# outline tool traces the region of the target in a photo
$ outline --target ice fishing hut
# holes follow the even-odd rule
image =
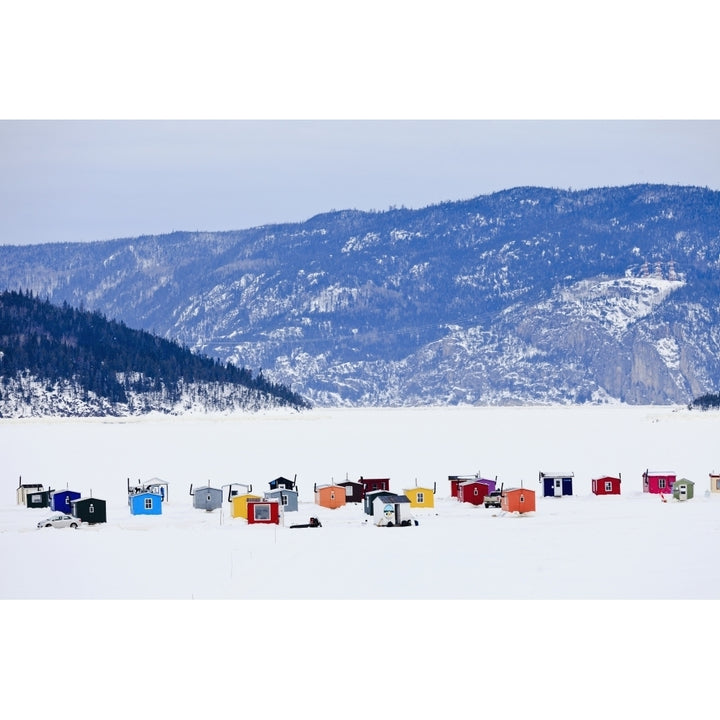
[[[536,508],[535,497],[535,491],[520,487],[522,488],[514,488],[504,489],[501,500],[501,509],[506,512],[517,512],[521,514],[528,512],[534,512]]]
[[[221,485],[222,489],[229,488],[228,493],[227,501],[231,503],[234,497],[252,492],[252,485],[248,485],[241,483],[234,482],[236,483],[232,483]]]
[[[223,499],[223,494],[222,489],[205,486],[196,487],[193,491],[193,486],[191,483],[190,488],[190,494],[193,498],[193,507],[197,509],[202,509],[209,512],[222,507]]]
[[[675,472],[665,471],[651,471],[647,469],[643,474],[643,492],[654,494],[668,494],[672,492],[672,488],[677,478]]]
[[[346,503],[359,503],[363,501],[365,492],[364,485],[358,481],[351,481],[347,480],[337,484],[345,489],[346,497]]]
[[[467,482],[478,481],[488,485],[488,493],[493,491],[496,489],[497,481],[497,477],[493,480],[481,477],[480,473],[476,473],[472,475],[449,475],[448,479],[450,483],[451,497],[458,498],[460,485]]]
[[[17,504],[22,505],[27,505],[27,494],[31,492],[38,492],[43,491],[44,487],[43,484],[37,483],[22,483],[22,480],[20,476],[16,494]]]
[[[224,490],[228,487],[227,498],[227,502],[230,503],[232,510],[235,498],[242,498],[246,499],[242,502],[243,508],[243,513],[242,517],[247,518],[246,511],[244,507],[247,496],[259,498],[260,496],[256,495],[252,495],[252,485],[235,482],[233,483],[225,484],[220,487]],[[240,515],[233,515],[233,517]]]
[[[619,473],[617,477],[611,476],[604,476],[592,479],[591,484],[592,493],[596,495],[621,495],[621,476]]]
[[[713,493],[720,493],[720,474],[712,472],[713,473],[709,473],[710,485],[710,491]]]
[[[451,498],[452,497],[458,498],[458,488],[461,483],[477,478],[475,475],[468,475],[464,476],[458,475],[449,475],[448,478],[450,485]]]
[[[29,491],[25,493],[26,505],[29,508],[46,508],[50,507],[50,496],[53,491],[50,489],[42,490]]]
[[[457,488],[458,492],[457,499],[461,502],[469,503],[475,505],[479,505],[483,503],[486,496],[490,494],[490,489],[487,483],[483,480],[472,479],[460,483]]]
[[[169,489],[169,483],[158,478],[153,478],[144,485],[146,492],[160,495],[162,502],[165,502],[169,500],[168,487]]]
[[[410,500],[411,507],[434,508],[434,499],[436,491],[436,485],[434,484],[432,488],[417,486],[403,490],[404,495]]]
[[[68,490],[64,490],[62,491],[53,491],[50,498],[52,510],[68,514],[72,514],[72,502],[81,498],[81,493],[79,492]]]
[[[363,487],[365,496],[369,492],[373,492],[379,490],[389,491],[390,478],[365,478],[361,475],[358,481]]]
[[[332,483],[323,485],[314,484],[315,503],[326,508],[334,509],[346,505],[346,492],[344,487]]]
[[[297,488],[296,483],[296,479],[290,480],[282,476],[268,482],[271,490],[283,489],[296,490]]]
[[[375,500],[379,497],[394,497],[396,494],[388,490],[374,490],[366,493],[363,500],[364,506],[364,513],[371,516],[374,514],[375,504]]]
[[[138,480],[136,484],[132,486],[128,477],[127,482],[128,502],[130,505],[130,498],[135,495],[151,493],[159,496],[162,502],[167,501],[169,497],[168,490],[169,483],[158,478],[154,478],[144,483]]]
[[[246,520],[248,519],[248,503],[252,501],[262,500],[261,496],[247,492],[242,494],[227,498],[231,501],[231,516],[234,518],[242,518]]]
[[[107,523],[106,500],[90,497],[77,499],[72,501],[72,510],[71,514],[83,522],[91,524],[102,523]]]
[[[694,482],[686,478],[682,478],[673,483],[672,494],[673,498],[680,501],[688,500],[694,498]]]
[[[278,500],[264,499],[248,499],[247,504],[247,520],[248,524],[279,524],[280,520],[280,504]]]
[[[278,500],[282,506],[283,512],[294,512],[298,511],[299,499],[298,491],[296,489],[278,488],[264,493],[264,498]]]
[[[139,492],[129,497],[130,511],[132,515],[158,515],[162,514],[163,497],[159,493],[143,492]]]
[[[492,492],[496,490],[497,486],[497,476],[493,479],[484,478],[479,475],[475,477],[479,482],[485,484],[488,488],[488,492]]]
[[[539,481],[543,488],[543,495],[546,497],[552,497],[569,496],[573,494],[573,481],[574,473],[569,472],[563,473],[552,472],[548,473],[540,471],[539,474]]]
[[[410,499],[405,495],[399,495],[392,493],[378,494],[373,501],[374,508],[372,513],[375,518],[375,525],[389,527],[407,525],[413,524],[413,519],[409,512],[410,506]]]

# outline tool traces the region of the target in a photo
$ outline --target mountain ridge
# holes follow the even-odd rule
[[[418,209],[394,208],[384,211],[336,210],[316,215],[306,221],[219,232],[188,232],[77,244],[0,247],[0,287],[31,290],[42,297],[91,309],[178,342],[224,362],[255,368],[318,405],[393,405],[576,402],[681,403],[717,389],[720,382],[718,319],[720,252],[720,193],[703,187],[650,184],[571,190],[526,186]],[[642,302],[647,313],[628,312]],[[651,277],[670,284],[652,287]]]

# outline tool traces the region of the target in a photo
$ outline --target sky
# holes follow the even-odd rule
[[[0,243],[9,244],[89,241],[186,231],[223,231],[284,222],[299,222],[332,209],[386,210],[391,206],[418,208],[449,200],[460,200],[517,186],[536,185],[568,189],[650,182],[707,186],[720,191],[720,120],[345,120],[156,120],[0,120]]]
[[[451,0],[442,14],[420,2],[410,15],[401,2],[348,4],[344,15],[322,0],[312,0],[301,7],[283,0],[238,13],[229,2],[209,0],[202,15],[180,4],[127,2],[123,14],[108,18],[84,0],[72,0],[62,8],[42,2],[11,10],[0,45],[0,60],[14,71],[4,78],[0,102],[0,244],[91,241],[185,230],[221,231],[303,220],[333,209],[383,210],[395,205],[416,208],[529,184],[569,189],[651,182],[720,187],[720,116],[712,71],[717,67],[711,23],[702,22],[704,7],[690,0],[684,13],[656,7],[651,16],[631,3],[605,2],[602,13],[586,15],[562,0],[541,5],[516,1],[498,9],[468,10],[470,4]],[[44,23],[34,21],[40,5]]]

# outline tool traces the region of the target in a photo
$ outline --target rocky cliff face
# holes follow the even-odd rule
[[[88,244],[0,247],[0,288],[30,290],[55,302],[67,301],[176,340],[205,353],[257,370],[321,405],[393,405],[576,402],[685,403],[702,393],[720,390],[720,193],[700,188],[642,185],[572,192],[543,188],[518,188],[470,200],[414,210],[402,209],[376,213],[349,211],[328,213],[302,223],[220,233],[185,233]]]

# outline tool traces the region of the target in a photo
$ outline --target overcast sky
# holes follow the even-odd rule
[[[420,207],[530,184],[573,189],[635,183],[667,183],[706,186],[720,191],[720,116],[716,86],[716,25],[700,0],[669,6],[607,0],[599,7],[557,0],[540,3],[518,0],[490,9],[458,0],[436,4],[371,0],[339,6],[326,0],[280,0],[241,8],[223,0],[206,0],[202,7],[154,0],[128,0],[115,15],[86,0],[42,1],[7,8],[0,59],[6,69],[0,91],[0,244],[88,241],[188,230],[217,231],[304,220],[332,209],[384,210],[391,206]]]
[[[516,186],[533,185],[575,189],[646,182],[698,185],[720,190],[720,121],[397,121],[209,121],[8,120],[0,122],[0,235],[2,244],[86,241],[166,233],[176,230],[230,230],[282,222],[297,222],[332,209],[384,210],[393,205],[417,208],[448,200],[463,199]]]

